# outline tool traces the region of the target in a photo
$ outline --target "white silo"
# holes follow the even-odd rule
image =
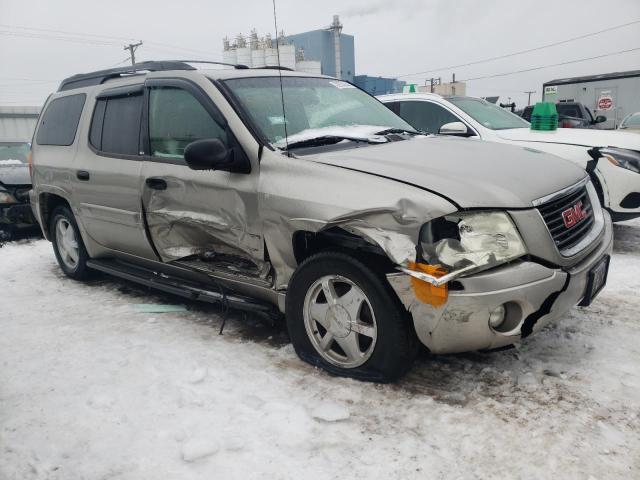
[[[266,66],[265,50],[264,48],[260,48],[255,50],[251,50],[251,66],[257,68]]]
[[[295,59],[295,45],[279,45],[280,55],[280,64],[282,67],[286,67],[291,69],[295,69],[296,64]]]
[[[256,68],[265,67],[265,59],[264,40],[259,39],[257,33],[253,28],[250,39],[251,57],[251,66]]]
[[[304,60],[296,62],[295,70],[311,74],[317,75],[321,75],[321,62],[319,61],[307,60]]]
[[[296,53],[295,46],[291,44],[287,44],[287,43],[283,30],[278,35],[277,44],[278,42],[280,66],[292,69],[295,69],[296,57]]]
[[[235,46],[231,47],[228,37],[224,37],[223,42],[223,47],[222,58],[224,63],[236,65],[236,51]],[[232,68],[230,67],[224,67],[227,68]]]
[[[237,45],[236,54],[236,64],[242,65],[251,66],[251,51],[246,42],[245,38],[240,33],[236,40]]]
[[[230,48],[232,49],[223,51],[223,62],[226,63],[234,65],[238,63],[237,61],[236,50],[235,48]]]

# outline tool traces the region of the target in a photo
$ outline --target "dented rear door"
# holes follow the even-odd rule
[[[224,258],[227,264],[254,265],[257,272],[264,269],[264,245],[257,203],[257,170],[245,175],[220,171],[194,171],[187,166],[183,156],[185,147],[193,141],[206,138],[218,138],[228,145],[232,142],[231,133],[224,118],[211,100],[196,84],[184,79],[154,79],[147,81],[145,93],[146,106],[143,130],[147,150],[142,172],[143,192],[142,201],[148,234],[155,250],[162,261],[194,261]]]

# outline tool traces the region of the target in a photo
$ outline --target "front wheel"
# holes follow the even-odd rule
[[[70,277],[77,280],[84,280],[89,274],[89,270],[86,263],[89,258],[81,237],[76,221],[70,209],[65,206],[59,206],[53,212],[51,219],[50,227],[51,237],[55,255],[59,265],[65,274]]]
[[[345,254],[330,252],[324,252],[313,256],[302,263],[291,279],[286,304],[287,324],[291,340],[296,351],[302,359],[331,373],[363,380],[385,382],[396,380],[411,367],[417,350],[417,340],[407,314],[383,278],[359,261]]]

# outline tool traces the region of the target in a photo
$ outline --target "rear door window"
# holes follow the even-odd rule
[[[149,99],[149,137],[151,156],[175,159],[183,159],[186,146],[197,140],[206,139],[220,139],[224,144],[228,144],[226,131],[224,127],[217,123],[201,103],[189,92],[180,88],[168,87],[150,88]]]
[[[445,124],[453,122],[459,122],[460,119],[444,108],[431,102],[423,101],[404,101],[400,103],[400,116],[415,128],[422,131],[434,134],[438,133],[440,128]]]
[[[95,107],[89,136],[90,144],[98,150],[108,154],[131,155],[139,155],[140,126],[143,100],[142,94],[103,98],[98,100]]]
[[[37,145],[45,145],[68,146],[73,144],[84,104],[86,98],[86,94],[77,94],[58,98],[51,101],[42,116],[36,139]]]

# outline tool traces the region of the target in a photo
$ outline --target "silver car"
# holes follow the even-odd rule
[[[584,171],[567,161],[530,149],[421,134],[375,99],[345,81],[281,70],[234,68],[200,71],[183,62],[151,62],[138,65],[135,73],[123,67],[68,78],[47,101],[36,132],[33,148],[33,209],[64,273],[79,280],[98,270],[196,300],[213,302],[275,318],[285,317],[293,347],[302,359],[335,374],[382,382],[395,380],[411,367],[419,342],[435,353],[496,349],[520,341],[578,304],[588,305],[605,284],[612,243],[612,225]]]

